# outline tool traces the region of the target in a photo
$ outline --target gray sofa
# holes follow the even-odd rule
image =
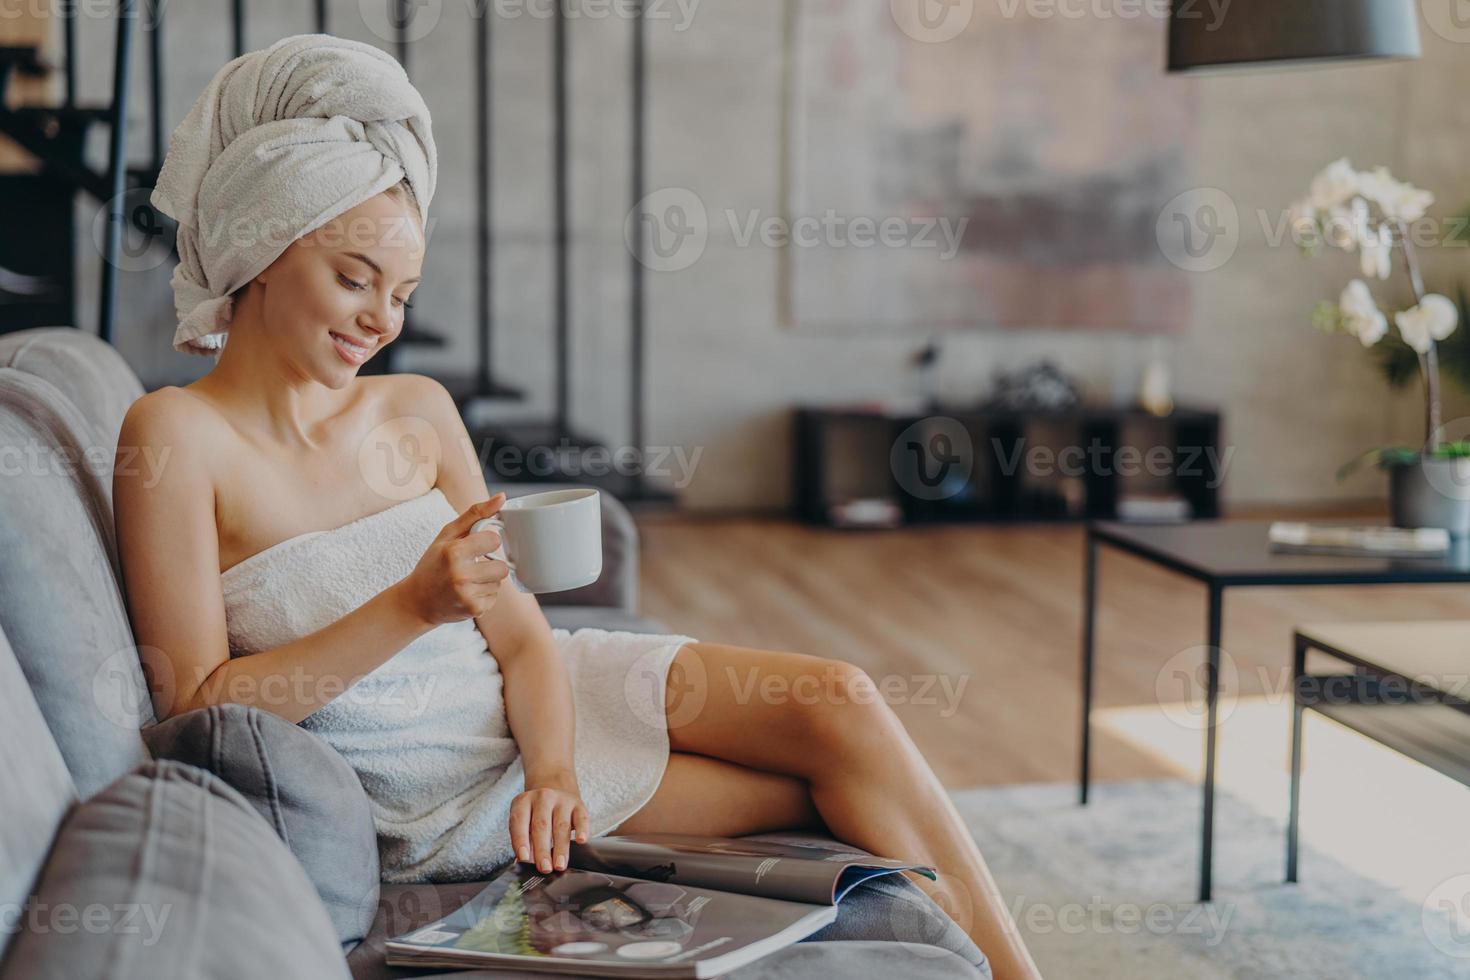
[[[120,585],[111,506],[113,452],[124,412],[143,388],[113,347],[72,328],[44,328],[0,336],[0,980],[20,977],[367,978],[424,975],[386,966],[382,942],[450,912],[483,887],[483,882],[380,885],[373,823],[361,785],[341,757],[309,732],[268,713],[229,704],[156,721],[148,688],[169,680],[142,670]],[[921,891],[900,878],[862,885],[842,904],[837,921],[809,940],[740,971],[746,979],[879,974],[920,978],[988,977],[986,958]],[[658,631],[665,626],[637,615],[637,530],[625,508],[608,498],[605,508],[605,576],[588,588],[542,598],[553,625]],[[476,971],[455,976],[513,976],[505,971]],[[540,488],[514,484],[512,496]]]

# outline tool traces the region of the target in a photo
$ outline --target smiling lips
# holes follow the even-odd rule
[[[371,352],[372,347],[359,344],[342,335],[335,332],[330,332],[339,355],[350,364],[359,365],[363,363]]]

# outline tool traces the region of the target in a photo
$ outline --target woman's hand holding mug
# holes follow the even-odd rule
[[[504,492],[498,492],[487,500],[474,504],[447,524],[428,547],[412,572],[399,583],[411,612],[431,627],[481,616],[493,607],[500,589],[510,570],[504,561],[486,557],[500,547],[501,539],[497,530],[471,531],[474,524],[497,513],[506,500]]]

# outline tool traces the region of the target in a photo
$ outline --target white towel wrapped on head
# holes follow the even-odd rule
[[[230,294],[267,268],[293,241],[407,178],[423,221],[434,192],[438,165],[428,108],[396,59],[372,45],[323,34],[296,35],[231,60],[215,76],[174,133],[150,203],[177,221],[179,261],[171,279],[179,322],[172,346],[182,352],[214,354],[223,346],[232,313]]]

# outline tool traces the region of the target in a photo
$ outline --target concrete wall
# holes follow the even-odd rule
[[[1465,167],[1470,49],[1426,28],[1421,62],[1200,79],[1200,183],[1227,191],[1242,218],[1240,247],[1223,269],[1197,276],[1192,322],[1164,345],[1180,400],[1220,406],[1234,453],[1225,492],[1232,505],[1380,496],[1384,481],[1371,471],[1340,485],[1332,477],[1337,465],[1375,443],[1415,439],[1420,411],[1415,391],[1391,396],[1363,351],[1347,338],[1320,336],[1309,326],[1310,307],[1338,290],[1355,268],[1350,256],[1301,259],[1290,245],[1272,247],[1256,213],[1279,214],[1323,164],[1345,154],[1361,167],[1380,163],[1440,196],[1434,213],[1450,214],[1470,199],[1470,168]],[[906,364],[924,336],[816,337],[784,329],[776,321],[777,254],[757,247],[742,248],[717,228],[703,258],[687,271],[649,275],[648,443],[704,453],[681,499],[696,510],[783,507],[789,488],[789,410],[792,405],[903,395],[912,390]],[[711,207],[779,213],[780,52],[783,5],[775,0],[701,0],[687,29],[677,32],[678,8],[652,26],[651,186],[692,188]],[[620,237],[627,201],[627,23],[613,18],[577,21],[572,27],[575,255],[573,415],[579,426],[613,441],[626,440],[626,254]],[[503,409],[514,416],[549,412],[551,372],[549,21],[525,12],[495,19],[498,338],[499,373],[535,393],[528,403]],[[412,48],[410,70],[433,110],[442,166],[427,276],[415,302],[423,323],[453,334],[451,350],[412,354],[410,370],[450,369],[473,357],[471,38],[466,3],[444,0],[438,25]],[[1151,342],[1133,335],[1067,333],[1039,330],[950,334],[940,377],[944,391],[960,399],[983,391],[993,371],[1048,356],[1079,377],[1095,398],[1125,397],[1133,393]],[[144,376],[173,378],[201,373],[210,363],[170,351],[173,318],[166,269],[124,277],[119,346]],[[229,54],[224,0],[170,5],[167,113],[173,125]],[[310,4],[278,0],[250,4],[249,46],[311,29]],[[84,21],[84,91],[101,97],[110,77],[111,24]],[[333,32],[389,46],[365,26],[355,2],[332,3]],[[1462,250],[1429,257],[1431,285],[1443,288],[1470,269]],[[146,156],[141,77],[134,102],[134,157]],[[84,316],[93,316],[96,255],[82,268]],[[1464,400],[1454,393],[1446,417],[1465,414]],[[78,217],[90,223],[96,207],[85,202]]]

